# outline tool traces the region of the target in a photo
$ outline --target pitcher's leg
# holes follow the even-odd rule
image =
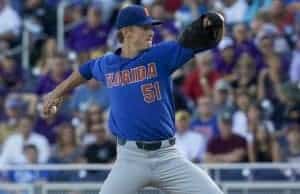
[[[169,194],[224,194],[220,189],[213,181],[206,172],[190,162],[179,156],[178,158],[163,162],[159,167],[159,175],[160,179],[159,186],[162,190]]]
[[[128,160],[124,158],[118,158],[106,180],[101,188],[100,194],[135,194],[149,182],[149,177],[150,171],[147,166],[143,162],[136,158],[132,158],[132,160]],[[128,156],[125,157],[128,158]]]

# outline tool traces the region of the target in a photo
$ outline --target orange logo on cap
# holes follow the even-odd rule
[[[144,8],[144,9],[146,16],[149,16],[149,12],[148,12],[147,8]]]

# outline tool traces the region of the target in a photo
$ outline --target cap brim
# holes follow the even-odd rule
[[[139,25],[143,26],[141,25],[152,25],[153,26],[162,24],[162,21],[153,19],[152,18],[148,18],[147,20],[139,24]]]
[[[152,25],[161,25],[162,23],[162,21],[158,20],[152,20]]]
[[[232,119],[224,118],[220,118],[219,120],[226,123],[232,123]]]

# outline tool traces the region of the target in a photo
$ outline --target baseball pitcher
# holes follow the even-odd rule
[[[168,41],[152,46],[153,26],[161,24],[161,21],[152,19],[144,7],[136,5],[131,5],[120,10],[115,26],[119,29],[118,37],[123,46],[114,52],[110,52],[101,57],[92,60],[82,65],[45,97],[43,113],[47,116],[55,115],[56,109],[67,95],[69,91],[88,80],[93,78],[103,83],[108,89],[110,104],[109,129],[116,136],[118,145],[117,147],[118,155],[113,168],[102,186],[100,194],[135,194],[142,188],[146,186],[156,187],[169,194],[221,194],[222,192],[203,170],[183,158],[176,149],[174,118],[174,103],[172,97],[172,82],[170,75],[193,57],[196,53],[215,47],[223,36],[224,20],[222,16],[217,13],[206,13],[193,22],[182,32],[177,41]]]

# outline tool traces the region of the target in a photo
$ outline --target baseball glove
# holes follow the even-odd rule
[[[186,28],[180,35],[178,40],[181,45],[186,48],[196,49],[209,49],[215,47],[219,42],[222,38],[224,30],[224,20],[223,16],[218,13],[213,12],[209,12],[209,13],[203,15],[193,22],[188,26]]]

